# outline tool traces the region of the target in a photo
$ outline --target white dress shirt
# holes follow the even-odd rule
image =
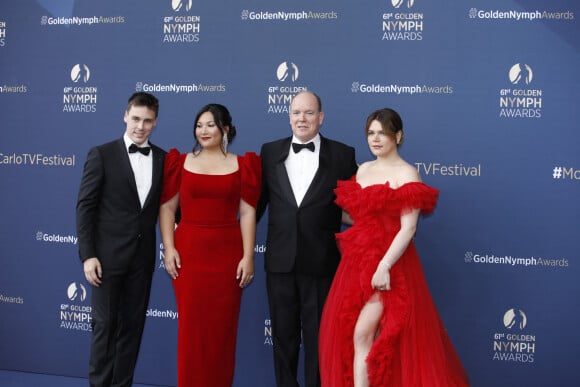
[[[303,149],[297,153],[294,153],[291,145],[285,164],[286,169],[298,207],[299,207],[319,167],[320,142],[320,136],[318,133],[313,139],[307,142],[313,142],[315,147],[314,151]],[[292,142],[303,143],[293,136]]]
[[[152,185],[152,167],[153,163],[152,150],[147,156],[139,152],[129,153],[129,148],[133,143],[125,133],[124,140],[134,175],[140,202],[142,208]],[[140,146],[142,147],[150,146],[148,141]]]

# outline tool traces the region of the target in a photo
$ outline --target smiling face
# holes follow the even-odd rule
[[[135,144],[140,145],[144,144],[148,140],[153,128],[156,124],[156,112],[146,106],[137,106],[133,105],[125,112],[124,121],[126,124],[126,134]]]
[[[216,123],[214,117],[212,113],[207,111],[200,115],[195,128],[195,134],[197,142],[205,149],[209,148],[220,147],[222,142],[223,135],[220,129]]]
[[[324,113],[320,111],[320,107],[316,98],[313,94],[307,92],[296,94],[293,99],[290,108],[290,123],[294,136],[302,142],[305,143],[309,141],[317,135],[324,118]]]

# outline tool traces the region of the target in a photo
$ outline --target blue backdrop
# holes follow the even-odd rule
[[[359,163],[371,159],[363,132],[366,116],[376,108],[391,107],[402,113],[406,132],[401,154],[418,168],[425,182],[441,190],[439,203],[434,215],[421,220],[416,240],[432,294],[474,386],[580,386],[577,364],[580,358],[578,233],[580,229],[579,74],[580,62],[579,4],[571,0],[472,0],[467,2],[414,0],[295,0],[291,1],[111,0],[3,0],[0,4],[0,211],[3,226],[0,235],[0,369],[86,377],[90,331],[89,289],[77,257],[74,210],[84,160],[89,147],[120,137],[125,129],[122,119],[128,96],[135,91],[150,91],[161,100],[160,116],[151,141],[165,148],[192,149],[192,122],[199,107],[211,101],[226,104],[239,131],[232,151],[259,151],[262,143],[289,135],[288,104],[292,95],[307,88],[321,95],[326,118],[321,133],[356,147]],[[273,380],[270,332],[263,271],[265,221],[258,225],[255,282],[244,292],[237,353],[235,386],[272,386]],[[136,382],[171,386],[176,384],[176,311],[171,283],[162,266],[163,249],[161,243]]]

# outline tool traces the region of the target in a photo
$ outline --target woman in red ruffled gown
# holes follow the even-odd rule
[[[223,105],[211,104],[201,109],[196,118],[194,131],[196,142],[193,152],[184,154],[172,149],[165,158],[164,185],[161,201],[160,226],[165,251],[164,264],[173,281],[178,313],[178,385],[182,387],[212,387],[231,386],[233,381],[236,341],[242,289],[251,282],[254,272],[254,252],[256,221],[255,207],[260,194],[261,168],[259,157],[253,152],[240,156],[227,152],[227,144],[232,141],[236,133],[229,112]],[[174,231],[174,219],[178,206],[182,217]]]
[[[451,387],[468,385],[467,376],[441,321],[429,292],[418,255],[412,240],[420,212],[426,214],[434,210],[439,191],[422,183],[417,170],[399,156],[397,149],[403,138],[402,122],[398,114],[390,109],[382,109],[372,113],[367,119],[366,132],[369,146],[376,159],[362,164],[351,180],[338,182],[336,203],[342,207],[352,227],[337,235],[342,258],[326,302],[320,329],[320,365],[322,385],[328,387],[361,386]]]

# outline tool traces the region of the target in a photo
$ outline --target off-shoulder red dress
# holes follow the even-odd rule
[[[194,173],[184,169],[185,155],[173,149],[166,155],[162,199],[162,204],[179,192],[179,201],[181,209],[181,219],[175,231],[175,246],[181,258],[181,267],[178,278],[173,281],[178,313],[178,385],[183,387],[212,386],[232,386],[235,362],[235,349],[242,290],[236,277],[236,270],[243,253],[242,237],[238,217],[240,198],[255,208],[260,194],[261,171],[260,158],[254,153],[247,153],[243,156],[238,156],[238,171],[223,175],[209,175]]]
[[[337,196],[336,203],[349,213],[355,224],[337,236],[342,258],[325,305],[320,330],[320,365],[322,385],[328,387],[353,386],[353,335],[355,324],[362,308],[375,291],[371,287],[371,280],[379,262],[400,228],[400,216],[407,211],[419,208],[424,215],[434,210],[439,191],[420,182],[408,183],[394,190],[387,183],[362,188],[353,177],[350,181],[339,181],[335,192]],[[384,308],[378,333],[367,359],[370,386],[377,387],[397,386],[414,387],[451,387],[468,385],[467,376],[439,316],[429,291],[415,246],[412,241],[403,254],[390,270],[391,290],[380,293]]]

